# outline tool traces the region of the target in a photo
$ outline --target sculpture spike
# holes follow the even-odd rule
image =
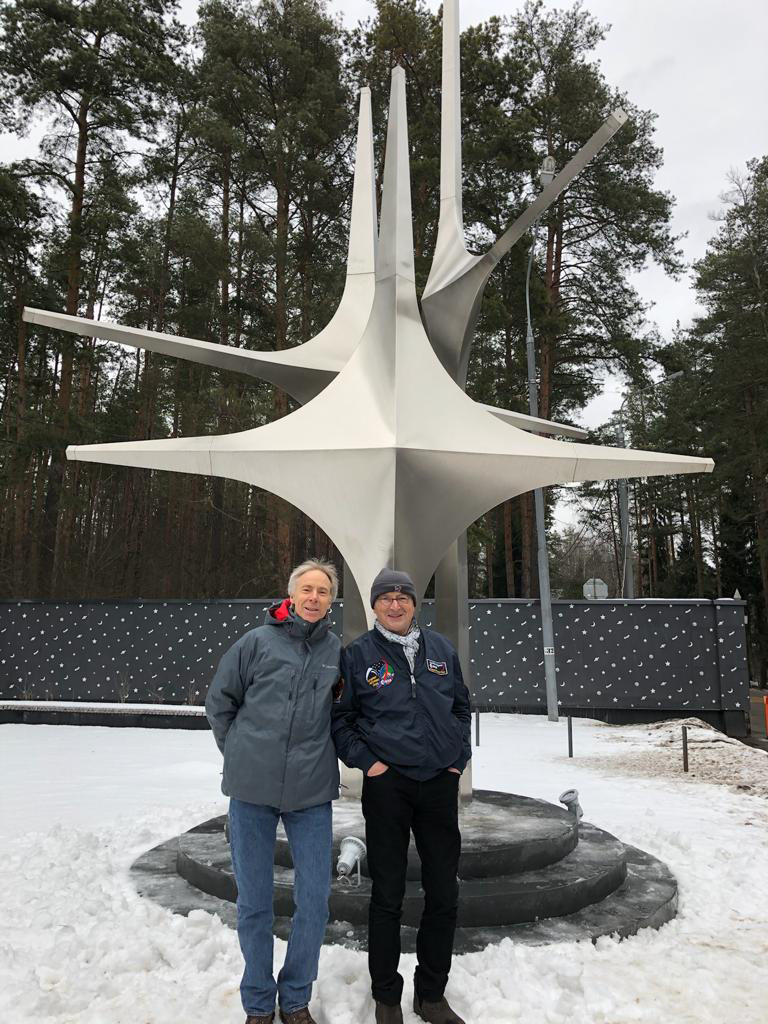
[[[377,243],[377,223],[371,104],[370,89],[363,88],[360,95],[359,118],[345,289],[338,307],[330,322],[316,337],[299,346],[281,351],[260,351],[240,348],[86,318],[25,307],[22,318],[28,322],[88,337],[93,337],[264,379],[286,391],[300,403],[308,402],[327,386],[350,357],[365,327],[373,304]]]
[[[128,467],[191,473],[202,475],[213,475],[211,456],[211,446],[214,438],[210,436],[191,437],[67,446],[66,456],[69,461],[95,462]]]
[[[505,231],[494,244],[488,253],[495,265],[559,196],[611,139],[615,134],[627,121],[627,114],[620,108],[616,108],[584,145],[526,209]]]
[[[523,430],[545,435],[557,435],[585,441],[588,437],[588,431],[570,424],[565,424],[543,419],[529,415],[488,405],[479,406],[503,422],[509,423]]]
[[[399,66],[392,69],[389,114],[383,182],[377,278],[380,282],[395,275],[415,283],[410,177],[409,161],[405,71]]]
[[[465,244],[462,191],[462,156],[459,0],[444,0],[443,9],[441,122],[440,204],[437,234],[433,259],[423,297],[427,298],[480,259],[468,253]]]
[[[347,275],[375,274],[378,236],[372,113],[370,88],[364,87],[360,91],[359,115],[357,141],[347,265]]]
[[[476,325],[485,288],[492,272],[498,262],[555,200],[606,144],[626,121],[626,114],[620,109],[616,109],[556,177],[526,209],[483,256],[473,256],[466,252],[462,240],[459,248],[457,237],[445,230],[442,246],[436,245],[431,271],[422,299],[422,312],[430,340],[444,367],[463,388]]]
[[[443,23],[441,117],[441,178],[440,193],[441,203],[454,200],[457,222],[463,231],[462,198],[462,147],[461,124],[460,57],[459,0],[444,0],[442,17]]]
[[[443,16],[440,216],[432,264],[421,302],[421,310],[430,341],[444,368],[463,389],[476,324],[486,284],[497,262],[543,213],[626,121],[628,116],[620,109],[615,110],[551,183],[484,255],[471,255],[465,245],[462,203],[459,0],[444,0]]]

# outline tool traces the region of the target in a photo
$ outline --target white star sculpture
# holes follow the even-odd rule
[[[334,540],[363,595],[383,564],[409,570],[421,596],[442,556],[469,524],[504,500],[534,488],[567,482],[710,471],[714,463],[706,459],[563,442],[531,434],[502,422],[468,398],[438,360],[424,329],[415,287],[404,70],[393,69],[379,239],[376,245],[369,93],[363,90],[347,285],[339,311],[325,330],[312,341],[288,353],[256,353],[139,331],[131,342],[126,329],[93,322],[92,334],[188,358],[191,345],[198,360],[252,372],[289,388],[278,371],[287,364],[295,373],[292,393],[318,391],[302,408],[271,424],[234,434],[68,447],[67,458],[237,479],[271,491],[300,508]],[[27,320],[62,327],[61,316],[28,310]],[[67,318],[78,322],[69,328],[85,334],[81,318]]]

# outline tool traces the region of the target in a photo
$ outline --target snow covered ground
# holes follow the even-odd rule
[[[531,717],[487,716],[482,717],[481,744],[474,757],[474,785],[517,792],[554,801],[565,788],[578,787],[586,819],[667,861],[680,883],[680,913],[675,922],[627,940],[517,948],[509,942],[455,959],[447,995],[470,1024],[762,1024],[768,1019],[768,754],[706,736],[707,728],[692,726],[691,776],[683,777],[678,726],[617,728],[580,720],[574,722],[575,760],[567,759],[566,726]],[[242,1024],[238,987],[241,964],[235,933],[201,910],[184,919],[136,896],[127,869],[138,853],[226,808],[219,791],[220,757],[207,732],[2,724],[0,728],[0,872],[0,1024]],[[365,955],[339,947],[323,949],[312,1010],[323,1024],[365,1024],[372,1020]],[[414,957],[404,956],[401,967],[406,980],[405,1021],[416,1022],[409,1005]],[[284,954],[284,943],[275,941],[276,966]]]

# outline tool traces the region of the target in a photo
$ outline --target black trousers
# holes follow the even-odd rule
[[[417,966],[414,979],[416,992],[422,1000],[437,1001],[443,996],[450,970],[458,903],[457,873],[461,844],[458,822],[458,774],[446,770],[426,782],[415,781],[390,768],[382,775],[364,778],[362,804],[366,827],[367,861],[372,887],[369,915],[369,965],[374,1000],[390,1005],[399,1005],[402,996],[403,979],[398,970],[400,954],[400,926],[406,881],[407,853],[412,830],[422,866],[422,885],[425,901],[417,939]]]

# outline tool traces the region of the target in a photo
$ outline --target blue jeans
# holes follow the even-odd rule
[[[276,994],[283,1012],[291,1013],[309,1004],[313,983],[317,976],[319,956],[328,917],[332,851],[332,808],[330,802],[297,811],[281,812],[276,808],[248,803],[232,798],[230,802],[229,821],[231,854],[238,891],[237,910],[238,936],[245,963],[241,987],[242,1004],[246,1014],[267,1015],[275,1009]],[[277,823],[282,817],[294,864],[294,912],[285,961],[276,983],[273,974],[273,865]]]

